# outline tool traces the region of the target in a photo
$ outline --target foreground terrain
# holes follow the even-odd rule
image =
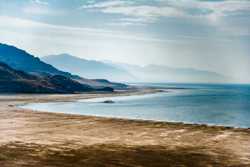
[[[138,166],[159,167],[163,166],[194,167],[212,167],[216,166],[241,167],[246,167],[250,166],[250,129],[235,129],[223,127],[211,127],[200,125],[186,125],[178,123],[168,123],[145,121],[138,121],[73,115],[38,112],[21,109],[14,106],[31,102],[64,101],[103,96],[96,94],[87,94],[85,95],[36,95],[0,96],[0,167],[82,167],[88,166],[93,167],[106,166],[110,167],[121,166],[127,167]],[[110,94],[105,94],[105,96],[113,96]]]

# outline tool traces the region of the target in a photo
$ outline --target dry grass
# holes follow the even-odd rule
[[[223,155],[215,155],[206,153],[202,148],[196,147],[168,149],[161,146],[135,146],[127,147],[119,145],[99,145],[83,146],[76,149],[67,149],[62,146],[53,146],[19,143],[9,143],[9,144],[1,146],[0,161],[1,167],[48,167],[101,167],[99,166],[116,167],[120,166],[127,167],[165,167],[169,166],[174,167],[217,167],[228,166],[229,167],[248,166],[239,164],[231,165],[231,160]]]

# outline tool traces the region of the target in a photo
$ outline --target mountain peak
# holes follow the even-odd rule
[[[0,61],[7,64],[15,69],[23,71],[30,73],[44,74],[47,73],[52,75],[59,74],[57,75],[71,76],[71,74],[61,71],[50,65],[45,63],[38,58],[28,53],[24,50],[17,48],[17,47],[6,44],[2,44],[1,42],[0,47]]]

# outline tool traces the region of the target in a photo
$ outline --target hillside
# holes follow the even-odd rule
[[[64,76],[59,75],[49,76],[44,77],[32,75],[25,72],[16,70],[12,68],[6,64],[0,62],[0,93],[74,93],[90,91],[94,91],[96,89],[94,89],[88,85],[81,84],[71,79]]]
[[[0,62],[2,62],[6,64],[15,69],[23,71],[28,73],[32,73],[42,75],[56,75],[71,76],[71,74],[66,72],[61,71],[50,65],[45,63],[38,58],[30,54],[25,51],[10,45],[0,43]]]

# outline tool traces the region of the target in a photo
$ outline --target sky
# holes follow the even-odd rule
[[[120,62],[141,65],[156,64],[184,68],[193,68],[217,72],[235,78],[234,82],[243,82],[250,83],[250,0],[0,0],[0,42],[14,45],[27,51],[39,57],[53,54],[68,53],[82,58],[100,60],[110,60],[116,62]]]

